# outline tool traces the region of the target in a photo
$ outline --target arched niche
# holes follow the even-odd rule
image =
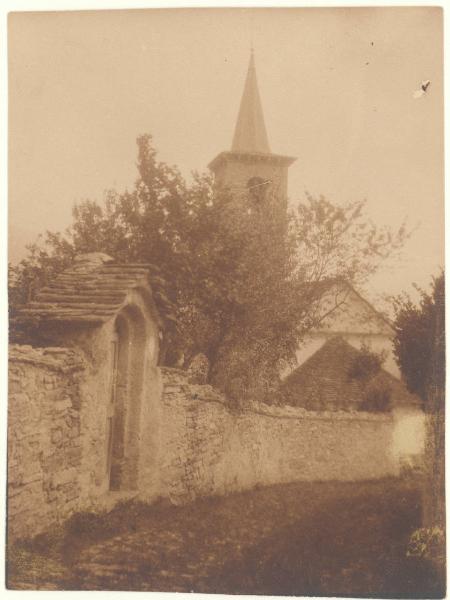
[[[110,490],[132,490],[137,488],[139,457],[140,421],[146,353],[146,349],[148,341],[148,326],[145,318],[140,308],[130,304],[120,312],[115,321],[110,351],[111,363],[111,374],[110,397],[107,413],[107,448],[106,467]]]

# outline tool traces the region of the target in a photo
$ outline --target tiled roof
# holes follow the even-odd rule
[[[354,360],[360,355],[360,351],[352,346],[341,337],[336,336],[326,342],[308,359],[287,377],[282,384],[282,392],[285,402],[290,405],[303,407],[310,410],[357,410],[364,398],[367,383],[349,376],[349,371]],[[420,401],[418,397],[410,393],[403,382],[393,376],[383,369],[370,381],[388,386],[391,390],[393,405],[398,406],[419,405]]]
[[[39,291],[34,301],[30,302],[18,311],[16,321],[21,322],[70,322],[90,324],[99,324],[108,320],[120,309],[129,291],[134,288],[143,287],[149,287],[149,275],[152,268],[151,264],[133,263],[119,263],[107,255],[100,253],[83,254],[76,258],[72,267],[59,274],[51,283]]]

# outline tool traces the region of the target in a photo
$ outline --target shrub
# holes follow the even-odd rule
[[[445,536],[443,528],[436,527],[422,528],[414,531],[410,538],[407,549],[407,556],[412,556],[429,559],[442,563],[445,563]]]
[[[132,499],[118,502],[114,508],[110,511],[104,510],[96,512],[90,511],[83,511],[73,514],[65,523],[65,530],[66,538],[75,539],[86,541],[110,537],[128,529],[135,529],[139,520],[152,513],[161,505],[161,501],[151,504],[138,500]]]
[[[369,383],[365,392],[364,399],[360,406],[360,411],[375,412],[389,412],[392,408],[392,390],[385,382],[373,381]]]
[[[349,368],[348,373],[349,378],[361,381],[368,381],[378,374],[386,357],[385,352],[376,353],[367,346],[363,344],[357,356],[353,360]]]
[[[66,536],[91,539],[103,534],[104,535],[109,528],[109,522],[108,513],[105,511],[100,512],[82,511],[72,515],[65,523]]]

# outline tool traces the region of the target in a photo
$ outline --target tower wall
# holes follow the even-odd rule
[[[248,193],[248,183],[251,178],[258,177],[272,182],[267,188],[272,193],[281,200],[286,201],[287,195],[287,187],[288,167],[285,165],[281,165],[274,161],[248,160],[242,160],[237,158],[222,163],[214,172],[217,184],[224,187],[228,187],[236,194],[241,194],[246,197]]]
[[[253,52],[252,52],[232,144],[232,149],[221,153],[208,165],[214,174],[217,185],[231,189],[236,198],[242,197],[244,201],[252,198],[260,206],[261,200],[273,199],[277,205],[286,208],[287,198],[288,167],[296,158],[273,154],[270,150],[257,82]]]

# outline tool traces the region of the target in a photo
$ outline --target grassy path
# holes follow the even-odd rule
[[[414,483],[395,480],[354,483],[297,483],[270,487],[220,498],[201,499],[188,506],[174,507],[163,503],[151,506],[131,503],[118,508],[109,517],[99,520],[87,514],[74,520],[64,535],[51,540],[45,539],[11,560],[9,571],[9,587],[27,589],[129,590],[213,593],[384,596],[409,598],[439,596],[434,576],[428,565],[406,557],[406,544],[411,532],[420,526],[419,494]]]

